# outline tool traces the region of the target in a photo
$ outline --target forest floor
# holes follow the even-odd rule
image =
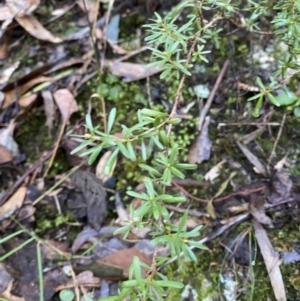
[[[21,0],[13,18],[4,10],[0,12],[3,17],[0,48],[0,223],[0,300],[28,301],[45,300],[79,300],[82,295],[89,301],[117,294],[119,282],[128,277],[128,269],[135,255],[150,266],[154,250],[146,233],[131,233],[126,240],[111,234],[122,225],[121,219],[128,215],[126,209],[130,203],[137,207],[141,201],[125,195],[127,190],[143,191],[143,172],[138,169],[141,157],[135,162],[119,157],[112,174],[106,176],[104,169],[112,151],[100,153],[94,165],[88,165],[88,159],[77,154],[69,154],[83,141],[73,136],[85,133],[85,114],[91,114],[94,123],[102,129],[105,114],[115,107],[118,113],[114,133],[120,132],[122,123],[129,127],[135,124],[137,110],[147,107],[169,113],[179,84],[179,79],[163,85],[157,70],[150,70],[146,67],[152,58],[145,42],[146,30],[142,26],[147,24],[155,11],[161,14],[171,9],[178,1],[114,1],[113,7],[98,1],[85,2],[79,1],[25,1]],[[174,179],[171,189],[178,189],[189,201],[183,205],[169,207],[177,224],[184,211],[190,210],[186,227],[191,229],[201,224],[205,225],[199,240],[206,244],[210,251],[196,251],[198,262],[175,262],[164,268],[168,277],[183,282],[185,289],[170,291],[167,300],[273,300],[283,290],[288,300],[300,300],[300,275],[297,263],[300,259],[299,223],[300,175],[299,154],[300,135],[298,119],[290,113],[264,102],[259,118],[253,118],[254,103],[246,101],[257,91],[255,77],[268,78],[278,52],[272,36],[251,34],[232,28],[225,19],[217,25],[224,30],[217,41],[213,41],[205,48],[211,51],[207,56],[209,63],[196,66],[194,73],[185,82],[177,114],[183,121],[174,127],[174,138],[181,147],[180,158],[183,162],[197,163],[198,169],[187,174],[186,180]],[[211,103],[200,132],[198,125],[202,109],[207,102]],[[39,298],[43,287],[43,299]]]

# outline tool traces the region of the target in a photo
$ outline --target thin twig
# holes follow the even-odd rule
[[[286,114],[285,112],[282,118],[281,124],[279,129],[278,134],[277,136],[271,152],[270,156],[268,160],[268,164],[269,166],[272,160],[275,155],[276,148],[280,139],[280,138],[282,134],[283,129],[285,122],[286,118]]]
[[[261,192],[265,190],[266,186],[262,186],[257,188],[234,192],[225,196],[214,199],[214,203],[215,203],[226,200],[234,196],[245,196],[250,195],[257,192]],[[188,192],[182,187],[176,183],[177,182],[172,181],[172,185],[173,185],[177,188],[186,196],[196,201],[202,202],[203,203],[207,203],[211,200],[208,199],[204,199],[200,198],[194,196]]]
[[[214,86],[206,103],[201,112],[199,119],[198,130],[201,131],[203,124],[205,118],[211,106],[213,100],[225,73],[227,69],[229,64],[229,60],[226,60],[219,74]]]

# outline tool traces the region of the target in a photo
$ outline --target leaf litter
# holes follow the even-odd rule
[[[31,170],[15,188],[14,192],[2,207],[1,222],[3,232],[9,234],[18,229],[12,218],[18,219],[28,230],[45,205],[49,206],[56,217],[55,223],[51,225],[46,239],[42,242],[45,287],[45,300],[50,300],[56,292],[69,288],[76,288],[76,283],[86,290],[90,287],[97,289],[101,286],[103,295],[109,296],[111,284],[107,284],[104,279],[118,281],[128,277],[128,268],[135,255],[150,266],[154,249],[147,238],[150,228],[134,229],[127,240],[112,235],[115,230],[124,225],[124,221],[130,219],[129,213],[115,189],[107,186],[112,175],[105,175],[105,164],[112,152],[100,155],[95,173],[78,155],[71,164],[71,156],[67,158],[69,166],[76,166],[82,163],[83,168],[71,176],[70,183],[66,180],[58,191],[52,194],[48,192],[49,182],[55,185],[60,179],[55,177],[45,178],[46,187],[40,189],[33,185],[39,193],[34,199],[27,197],[32,188],[29,184],[42,177],[43,163],[49,156],[49,151],[42,159],[40,164],[33,165],[33,169],[27,169],[29,165],[20,165],[22,173]],[[77,39],[84,52],[69,58],[72,54],[67,48],[39,43],[32,53],[42,52],[48,47],[48,53],[56,52],[49,61],[37,61],[35,66],[26,67],[25,75],[18,76],[19,69],[23,67],[23,62],[16,61],[5,68],[7,72],[3,73],[1,92],[3,96],[2,108],[15,121],[1,127],[0,165],[10,163],[21,152],[14,136],[22,122],[22,114],[27,118],[33,118],[27,113],[36,114],[42,109],[48,134],[52,132],[57,140],[52,144],[59,150],[64,141],[67,156],[75,145],[67,146],[71,142],[80,143],[70,137],[68,124],[72,126],[72,116],[82,115],[82,104],[77,96],[83,80],[87,73],[95,77],[94,62],[91,55],[86,55],[91,49],[91,44],[84,41],[90,30],[88,26],[72,33],[68,36],[61,32],[52,33],[44,27],[47,22],[42,22],[34,16],[40,5],[39,1],[6,1],[6,6],[1,8],[3,38],[9,31],[22,30],[23,35],[27,32],[36,39],[66,46],[73,39]],[[237,225],[247,218],[252,218],[257,241],[266,264],[276,297],[284,299],[284,285],[280,275],[279,265],[281,261],[270,245],[267,233],[261,224],[273,229],[278,221],[276,217],[269,213],[273,206],[290,211],[297,209],[297,193],[288,169],[276,167],[271,178],[261,154],[255,154],[250,145],[267,132],[265,126],[252,130],[236,143],[257,174],[268,180],[266,194],[256,194],[247,186],[255,177],[248,168],[243,168],[244,174],[239,174],[245,182],[240,187],[237,175],[231,179],[230,175],[238,170],[226,163],[231,160],[231,156],[226,152],[220,156],[216,151],[222,131],[215,138],[212,134],[216,120],[212,110],[211,115],[202,114],[201,126],[193,147],[187,146],[190,155],[188,161],[197,163],[204,177],[205,189],[205,196],[198,197],[199,189],[188,185],[181,192],[187,191],[191,196],[204,200],[210,214],[205,214],[205,208],[191,203],[191,212],[199,213],[196,220],[189,219],[186,226],[192,228],[198,223],[210,225],[223,225],[211,235],[203,238],[203,242],[211,241],[215,237],[226,233],[233,225]],[[135,56],[146,49],[142,48],[131,51],[126,50],[118,40],[123,14],[115,14],[108,23],[105,16],[98,19],[98,2],[89,2],[87,7],[89,19],[93,26],[92,35],[103,38],[114,54],[114,60],[103,59],[109,73],[121,78],[126,82],[140,81],[161,72],[158,68],[149,68],[139,59],[135,61]],[[20,298],[13,294],[10,274],[4,265],[2,270],[7,279],[0,296],[12,300],[39,300],[36,252],[36,245],[26,233],[25,237],[12,239],[9,243],[5,243],[5,251],[8,252],[28,241],[27,247],[22,248],[10,259],[6,259],[6,264],[14,263],[23,273],[22,278],[15,277],[14,281],[20,280],[19,290]],[[58,254],[64,258],[66,270],[69,261],[65,259],[73,257],[71,267],[75,276],[74,279],[60,273],[63,269],[58,265],[51,269],[47,260],[56,261]],[[210,97],[208,108],[214,107],[209,85],[204,81],[192,87],[207,88],[197,97]],[[299,261],[299,253],[293,250],[283,252],[282,262],[291,263]],[[77,227],[77,237],[69,244],[65,242],[60,247],[58,241],[60,237],[67,238],[71,227]],[[61,222],[58,217],[59,212],[75,216],[76,222]],[[57,19],[76,6],[72,5],[56,9],[55,15]],[[57,116],[62,116],[63,122],[61,133],[57,138]],[[2,55],[5,59],[9,54],[7,49],[11,46],[5,41]],[[113,221],[107,212],[116,209],[117,220]],[[189,209],[184,207],[174,207],[174,215]],[[128,200],[137,208],[141,203],[141,199]],[[14,20],[23,27],[8,29]],[[241,211],[232,211],[228,210],[233,203]],[[112,196],[117,200],[115,205],[107,200]],[[32,205],[38,197],[43,201],[35,206]],[[288,156],[282,164],[288,167]],[[114,174],[119,173],[117,161]],[[11,110],[13,106],[17,106],[17,113]],[[169,252],[161,246],[160,252]],[[242,197],[234,199],[240,191]],[[83,11],[82,1],[77,1]],[[223,146],[231,143],[229,138]],[[257,91],[256,86],[249,89]],[[67,128],[68,134],[62,136]],[[239,82],[241,88],[246,85]],[[262,245],[269,245],[266,250]],[[125,54],[123,58],[116,57]],[[61,60],[55,61],[61,55]],[[90,254],[96,257],[91,259]],[[106,21],[109,26],[105,28]],[[52,22],[56,19],[48,19]]]

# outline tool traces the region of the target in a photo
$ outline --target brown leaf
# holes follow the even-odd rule
[[[17,87],[17,95],[20,96],[21,96],[30,89],[36,85],[43,82],[52,81],[53,79],[49,77],[42,76],[38,76],[38,77],[32,79],[22,84]],[[14,102],[16,98],[16,91],[13,87],[8,91],[6,93],[4,103],[3,102],[2,108],[4,109]]]
[[[110,67],[110,71],[113,75],[117,76],[122,77],[124,82],[128,82],[135,81],[146,78],[157,73],[161,71],[161,69],[157,67],[153,66],[151,67],[147,67],[144,65],[131,63],[123,62],[114,62]]]
[[[5,300],[14,301],[24,301],[26,300],[22,297],[19,297],[11,294],[11,291],[13,287],[13,284],[14,280],[11,280],[6,290],[0,294],[1,299],[2,298],[5,298]]]
[[[270,228],[274,228],[271,218],[266,215],[264,205],[264,201],[258,197],[254,196],[256,195],[254,194],[250,201],[249,206],[249,210],[250,214],[254,217],[255,220],[261,224],[268,226]]]
[[[267,171],[265,167],[258,158],[258,157],[253,154],[250,150],[241,143],[237,141],[236,143],[242,152],[251,164],[254,165],[255,169],[254,168],[255,172],[259,173],[265,176],[266,178],[267,174]]]
[[[98,277],[94,277],[93,273],[90,271],[86,271],[82,272],[76,276],[77,283],[80,285],[90,284],[90,285],[92,284],[96,286],[98,286],[100,282],[100,279]],[[73,283],[73,279],[72,282],[70,283]]]
[[[291,198],[292,189],[293,187],[293,183],[290,177],[290,175],[286,170],[282,169],[283,170],[277,170],[272,179],[271,194],[268,199],[270,203],[275,204],[275,203],[279,203],[285,200],[287,200]]]
[[[44,28],[43,26],[35,17],[26,15],[24,16],[15,18],[18,23],[30,34],[36,38],[40,40],[46,41],[54,43],[61,43],[63,40],[61,38],[53,36],[51,32]]]
[[[0,78],[0,84],[3,84],[7,82],[15,70],[19,67],[20,61],[15,61],[17,62],[13,63],[7,68],[1,71]]]
[[[0,164],[6,163],[12,161],[13,157],[12,153],[4,146],[2,145],[0,145]]]
[[[0,209],[0,219],[2,220],[10,216],[16,212],[22,205],[24,201],[27,190],[27,188],[25,187],[20,187],[15,193]]]
[[[286,297],[284,284],[280,268],[281,261],[278,253],[273,251],[274,249],[269,239],[265,230],[257,221],[253,220],[252,224],[253,224],[256,239],[258,244],[266,266],[267,270],[269,276],[276,300],[285,301],[287,300]]]
[[[19,98],[19,102],[18,102],[20,106],[24,108],[29,106],[37,99],[38,95],[39,94],[31,94],[31,95],[24,97],[23,96],[20,100]]]
[[[101,263],[102,262],[120,267],[121,267],[126,275],[128,274],[128,270],[131,265],[133,261],[133,258],[136,256],[143,262],[148,265],[151,265],[151,261],[150,258],[143,253],[140,252],[134,248],[130,248],[128,249],[123,249],[107,256],[101,259]]]
[[[55,112],[55,106],[52,94],[50,91],[46,90],[45,90],[41,92],[43,98],[45,114],[46,114],[46,125],[48,128],[48,132],[50,135],[53,127],[53,123]]]
[[[110,174],[109,175],[105,173],[105,167],[113,151],[109,150],[108,151],[104,153],[102,157],[100,158],[98,163],[96,167],[96,171],[95,173],[98,179],[99,178],[104,184],[108,178],[109,179],[112,175],[115,169],[116,163],[117,165],[117,159],[115,162]]]
[[[87,13],[89,22],[92,24],[93,24],[97,21],[97,17],[99,10],[99,1],[93,1],[77,0],[76,2],[83,12],[86,14],[87,11]],[[82,2],[84,1],[85,3]]]
[[[77,103],[74,97],[70,91],[66,89],[61,89],[54,92],[53,96],[64,120],[69,120],[69,119],[72,114],[73,113],[78,111],[78,108]]]
[[[0,145],[1,145],[5,146],[7,150],[8,150],[13,154],[11,155],[16,156],[19,154],[19,150],[18,145],[15,141],[13,137],[13,133],[15,125],[13,121],[11,121],[7,128],[1,129],[0,132]]]
[[[8,287],[10,282],[12,279],[11,275],[10,275],[6,269],[5,265],[2,263],[0,263],[0,280],[1,278],[0,287],[0,294],[4,292]]]
[[[1,40],[1,29],[0,31],[0,59],[2,60],[7,58],[9,54],[9,47],[8,36],[7,32],[4,32]],[[4,31],[4,28],[2,28],[2,31]],[[0,12],[0,17],[1,15],[1,10]]]
[[[39,6],[40,2],[40,0],[6,0],[6,4],[11,14],[15,17],[21,17],[25,15],[29,15]]]
[[[0,21],[12,20],[14,17],[14,16],[11,12],[9,8],[7,6],[3,6],[1,7],[0,8]],[[3,26],[1,26],[1,30],[3,31],[4,30]]]
[[[211,151],[212,144],[208,136],[208,129],[210,121],[210,116],[206,117],[203,125],[201,131],[193,143],[189,152],[188,159],[189,163],[200,163],[206,160],[209,160]]]

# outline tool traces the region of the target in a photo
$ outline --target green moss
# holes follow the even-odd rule
[[[25,153],[27,157],[27,162],[33,162],[40,158],[43,151],[48,150],[52,147],[53,143],[53,136],[48,136],[48,129],[46,125],[45,126],[46,119],[43,112],[37,112],[33,115],[29,114],[24,123],[18,128],[15,136],[16,140],[20,147],[21,151]]]

